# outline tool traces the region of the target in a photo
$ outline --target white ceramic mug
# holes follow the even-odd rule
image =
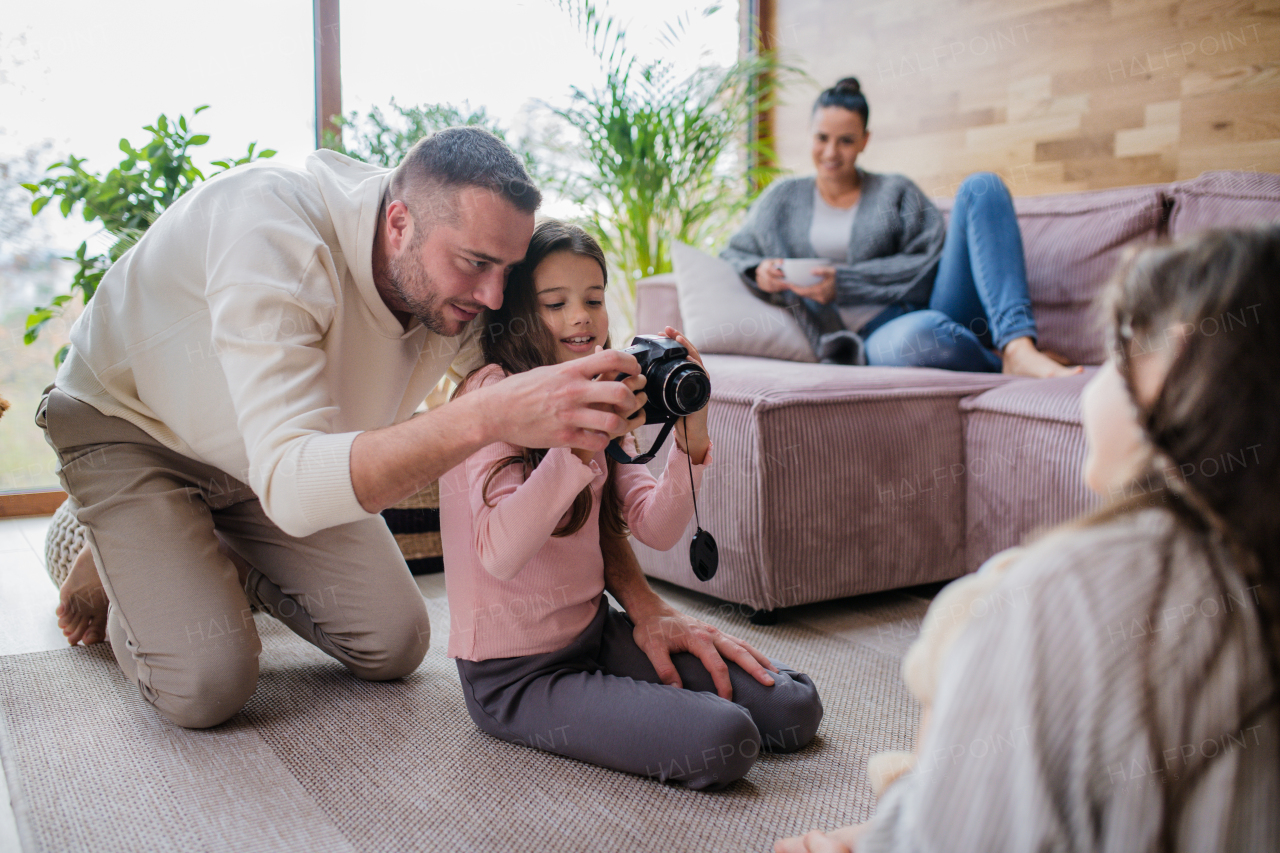
[[[801,287],[807,287],[815,285],[821,281],[821,276],[813,272],[814,268],[829,267],[833,266],[833,261],[823,258],[805,258],[803,259],[784,259],[782,263],[782,273],[786,281],[793,285]]]

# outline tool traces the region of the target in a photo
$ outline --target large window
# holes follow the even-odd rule
[[[506,126],[519,125],[538,101],[564,105],[573,85],[589,89],[600,77],[599,68],[576,21],[576,2],[549,0],[479,0],[415,3],[369,0],[342,4],[342,78],[344,109],[364,112],[369,106],[385,106],[393,96],[400,104],[469,102],[473,107],[483,106]],[[597,0],[596,7],[622,21],[631,50],[644,58],[672,57],[691,71],[699,62],[733,63],[738,49],[738,3],[690,3],[684,0]],[[671,37],[672,31],[683,32],[677,40]]]
[[[577,22],[576,0],[469,0],[465,3],[409,3],[373,0],[343,3],[341,25],[342,96],[345,112],[365,115],[372,106],[385,109],[392,98],[402,106],[429,104],[481,107],[516,139],[537,134],[552,122],[545,105],[567,106],[573,86],[589,90],[603,79],[601,68]],[[673,58],[680,70],[691,71],[702,63],[732,64],[738,55],[738,3],[693,3],[683,0],[595,0],[600,13],[612,15],[623,25],[630,50],[643,59]],[[542,212],[567,217],[575,212],[550,195]]]
[[[52,453],[31,420],[42,389],[54,379],[53,354],[65,341],[74,312],[48,325],[34,347],[22,344],[23,325],[31,308],[66,290],[71,271],[58,257],[71,253],[83,238],[102,248],[105,239],[82,221],[64,221],[50,208],[33,222],[26,211],[31,197],[17,186],[69,154],[85,158],[90,171],[105,171],[120,161],[119,139],[144,140],[143,128],[163,112],[172,117],[210,104],[197,120],[198,132],[210,135],[206,159],[242,154],[249,141],[278,150],[277,160],[299,165],[314,146],[314,58],[312,0],[224,0],[216,4],[154,4],[133,0],[14,4],[0,23],[0,363],[0,392],[12,405],[0,422],[0,492],[56,487]],[[547,117],[538,103],[567,104],[572,85],[591,88],[601,72],[570,12],[553,0],[440,2],[359,1],[341,5],[343,108],[364,115],[374,106],[452,103],[485,109],[517,139]],[[733,62],[738,42],[737,4],[731,2],[709,15],[681,0],[627,0],[597,4],[626,23],[629,45],[643,57],[675,56],[691,69],[698,61]],[[674,48],[667,39],[671,27],[686,31]],[[571,214],[550,198],[548,213]]]
[[[206,160],[243,152],[250,141],[279,150],[279,158],[298,164],[314,146],[311,0],[224,0],[218,3],[75,2],[8,4],[0,32],[0,390],[12,405],[0,421],[0,492],[57,487],[52,454],[32,420],[40,392],[54,377],[53,354],[64,341],[72,315],[49,324],[35,346],[23,346],[22,337],[28,311],[66,289],[72,272],[58,257],[71,253],[82,239],[101,240],[83,221],[64,221],[51,209],[30,220],[30,196],[16,184],[37,178],[46,166],[71,154],[87,159],[86,169],[105,172],[120,161],[119,139],[143,142],[143,128],[161,113],[190,115],[195,106],[210,105],[196,120],[198,131],[210,135]]]

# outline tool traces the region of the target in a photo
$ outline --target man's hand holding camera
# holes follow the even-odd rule
[[[635,426],[626,418],[642,409],[647,399],[642,391],[645,380],[634,357],[617,350],[603,350],[575,360],[511,375],[498,384],[482,390],[492,392],[489,402],[493,407],[489,422],[495,425],[495,438],[523,447],[547,447],[568,446],[589,451],[588,457],[606,446],[612,439],[626,434]],[[595,382],[597,376],[614,376],[628,373],[628,378],[620,382]]]
[[[702,464],[710,444],[705,405],[677,421],[675,432],[676,441],[681,450],[690,456],[694,464]],[[647,385],[647,375],[642,371],[626,375],[620,382],[635,392],[636,407],[625,413],[628,421],[627,431],[631,432],[643,425],[646,421],[643,410],[648,398],[646,393],[640,390]],[[705,366],[696,348],[677,329],[667,326],[663,334],[687,350],[687,359],[705,370]],[[572,452],[585,462],[589,462],[594,455],[595,450],[575,446]],[[612,411],[622,414],[624,409],[593,402],[592,407],[602,411]],[[606,375],[596,375],[595,380],[607,379]],[[604,352],[602,347],[597,346],[596,355]],[[610,438],[621,438],[621,435],[613,434]]]
[[[601,403],[590,404],[592,408],[607,412],[611,411],[624,416],[627,421],[627,432],[633,431],[642,421],[640,416],[648,396],[640,390],[647,383],[647,377],[642,373],[635,373],[628,376],[621,382],[634,392],[638,405],[629,411]],[[590,463],[597,451],[587,448],[572,446],[570,451],[584,463]],[[606,352],[602,346],[595,347],[595,354]],[[592,381],[596,381],[607,378],[601,375],[595,375]],[[623,437],[620,435],[608,435],[609,440]]]

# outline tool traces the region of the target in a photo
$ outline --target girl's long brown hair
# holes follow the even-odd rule
[[[1115,275],[1106,302],[1113,356],[1140,414],[1140,421],[1153,453],[1132,494],[1079,523],[1088,527],[1153,506],[1163,506],[1192,541],[1198,542],[1219,593],[1229,593],[1224,557],[1259,592],[1256,601],[1272,688],[1242,714],[1241,729],[1280,705],[1280,479],[1280,232],[1280,224],[1254,228],[1210,230],[1186,241],[1146,249],[1129,256]],[[1203,758],[1178,779],[1165,780],[1160,847],[1167,851],[1176,847],[1175,829],[1184,807],[1212,759]],[[1176,353],[1157,398],[1144,406],[1136,392],[1131,357],[1157,347],[1173,347]],[[1152,671],[1148,644],[1143,714],[1157,755],[1170,735],[1185,737],[1185,733],[1160,733],[1154,699],[1160,674]],[[1195,694],[1201,691],[1229,639],[1230,617],[1221,620],[1210,651],[1201,662]],[[1155,623],[1173,573],[1173,537],[1161,546],[1162,577],[1147,618]],[[1238,460],[1243,464],[1203,464],[1208,460]]]
[[[507,375],[558,363],[555,340],[538,313],[534,274],[539,264],[550,255],[563,251],[590,258],[599,265],[606,287],[608,278],[605,256],[597,241],[580,227],[548,218],[536,226],[525,257],[509,274],[502,305],[498,310],[485,310],[480,342],[484,365],[466,378],[454,394],[461,392],[480,368],[492,364],[498,364]],[[612,536],[625,537],[627,530],[613,483],[616,463],[610,458],[607,463],[608,478],[603,491],[600,518],[602,530]],[[547,454],[546,448],[523,448],[521,454],[498,460],[489,470],[481,493],[490,507],[489,490],[496,475],[509,466],[521,464],[526,479]],[[580,530],[590,517],[592,497],[589,485],[575,497],[566,521],[553,532],[554,537],[568,536]],[[608,349],[610,342],[607,336],[604,345]]]

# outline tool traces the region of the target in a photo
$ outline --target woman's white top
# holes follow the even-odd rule
[[[826,202],[815,184],[814,195],[813,216],[809,236],[816,257],[827,258],[838,264],[849,263],[849,246],[858,203],[846,208],[835,207]],[[838,305],[837,307],[846,328],[856,331],[886,307],[878,304]]]
[[[848,262],[848,250],[853,223],[858,207],[857,203],[848,208],[841,208],[830,205],[823,198],[815,182],[813,216],[809,235],[816,257],[826,258],[841,264]]]

